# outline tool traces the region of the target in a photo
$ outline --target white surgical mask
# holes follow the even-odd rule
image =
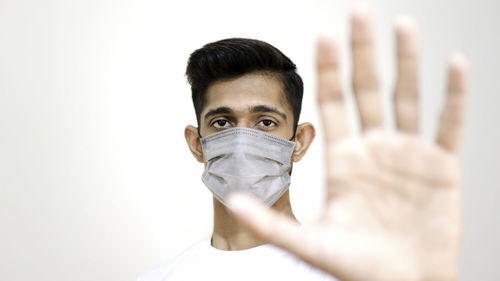
[[[220,132],[201,138],[201,144],[206,165],[202,180],[212,193],[221,203],[225,204],[229,194],[235,191],[240,191],[249,193],[261,200],[264,204],[271,206],[280,198],[290,185],[290,176],[287,170],[290,166],[290,162],[294,147],[294,142],[257,130],[237,127],[224,130]]]

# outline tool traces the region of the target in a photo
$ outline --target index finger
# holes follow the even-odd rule
[[[359,2],[355,7],[351,16],[352,73],[352,83],[354,94],[356,100],[361,126],[364,131],[373,128],[377,128],[382,126],[382,108],[375,65],[375,45],[373,37],[372,7],[363,2]]]

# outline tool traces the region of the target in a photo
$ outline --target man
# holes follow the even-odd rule
[[[291,161],[297,162],[304,156],[315,135],[314,127],[309,123],[298,124],[303,92],[303,83],[292,61],[277,49],[265,42],[250,39],[232,38],[211,43],[196,51],[190,56],[186,73],[192,89],[192,96],[199,127],[188,125],[185,130],[186,141],[195,159],[206,166],[202,180],[214,194],[214,228],[212,237],[193,247],[166,266],[150,273],[139,280],[275,280],[283,278],[287,280],[333,280],[328,275],[303,262],[287,252],[269,245],[249,232],[247,228],[235,221],[226,206],[229,192],[238,190],[250,192],[284,216],[296,221],[291,207],[288,189],[292,167]]]
[[[441,119],[436,143],[427,143],[417,137],[418,120],[417,45],[416,25],[411,18],[403,17],[397,20],[398,75],[394,95],[394,105],[397,133],[382,129],[382,112],[375,73],[371,16],[366,8],[357,8],[352,16],[353,85],[363,133],[357,138],[348,138],[348,124],[339,81],[337,49],[334,43],[323,39],[318,42],[318,96],[326,135],[328,203],[324,216],[314,225],[299,227],[291,209],[288,192],[292,163],[301,160],[315,136],[312,124],[298,124],[302,85],[292,62],[272,46],[260,41],[240,39],[225,40],[209,44],[191,55],[187,72],[192,89],[198,127],[188,126],[185,131],[186,140],[194,157],[206,165],[202,180],[214,194],[214,228],[212,238],[191,249],[166,266],[145,274],[140,280],[321,280],[329,279],[324,273],[306,265],[291,255],[265,243],[270,242],[291,252],[313,265],[342,280],[451,280],[455,278],[460,233],[459,202],[459,167],[456,153],[462,120],[467,73],[466,60],[460,55],[453,56],[450,62],[447,102]],[[231,196],[233,190],[251,194],[259,200],[243,195]],[[262,203],[272,207],[267,210]]]

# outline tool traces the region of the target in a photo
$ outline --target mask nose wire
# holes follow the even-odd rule
[[[294,141],[296,134],[296,129],[295,129],[292,136],[289,140],[290,141]],[[200,139],[203,138],[200,133],[200,128],[198,127],[197,129],[198,135]]]

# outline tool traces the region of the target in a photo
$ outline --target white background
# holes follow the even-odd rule
[[[335,35],[341,44],[344,84],[349,85],[348,13],[353,4],[348,1],[277,1],[265,0],[243,1],[134,1],[0,0],[0,280],[133,280],[146,269],[160,265],[209,233],[212,225],[211,196],[200,180],[202,168],[189,153],[183,138],[184,125],[196,123],[184,74],[186,61],[191,52],[205,43],[228,37],[247,37],[265,40],[279,48],[296,63],[305,82],[305,96],[301,121],[310,121],[319,125],[315,105],[314,40],[320,32]],[[376,12],[377,60],[383,90],[387,101],[394,81],[394,63],[393,18],[400,13],[412,13],[421,24],[421,47],[422,131],[427,138],[432,139],[445,87],[445,62],[450,51],[462,50],[471,60],[470,98],[462,150],[464,231],[459,280],[500,280],[500,216],[498,168],[500,136],[499,50],[500,2],[493,0],[466,1],[462,0],[372,0]],[[291,189],[294,206],[299,219],[308,222],[320,212],[322,204],[322,134],[317,125],[319,134],[308,155],[295,166]]]

